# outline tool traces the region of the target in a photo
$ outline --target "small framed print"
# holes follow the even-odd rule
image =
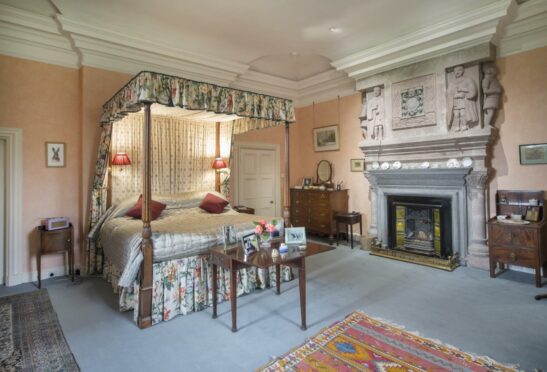
[[[46,142],[45,146],[46,154],[46,167],[51,167],[58,168],[66,166],[66,144],[63,142]]]
[[[291,228],[285,228],[285,243],[288,245],[305,245],[306,243],[306,232],[304,227],[295,227]]]
[[[523,165],[547,164],[547,142],[542,144],[533,144],[521,145],[519,146],[520,164]]]
[[[339,129],[338,125],[332,125],[330,126],[322,127],[313,129],[314,150],[317,152],[324,151],[335,151],[340,149],[339,138]]]
[[[256,234],[253,233],[242,236],[241,241],[245,255],[248,255],[252,253],[257,252],[259,247],[258,242],[258,238]]]
[[[365,160],[363,159],[350,159],[350,166],[351,172],[363,172],[365,167]]]
[[[310,187],[312,184],[312,178],[308,177],[304,177],[303,179],[303,183],[302,186],[306,188],[306,187]]]
[[[225,225],[221,227],[221,231],[223,240],[224,248],[225,251],[235,247],[237,247],[238,243],[237,235],[237,231],[234,225]]]
[[[533,222],[538,222],[540,219],[540,206],[528,206],[526,212],[525,216],[525,220]]]

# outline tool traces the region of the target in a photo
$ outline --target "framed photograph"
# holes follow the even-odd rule
[[[242,236],[241,241],[245,255],[248,255],[252,253],[257,252],[259,247],[258,242],[258,238],[256,234],[253,233]]]
[[[221,227],[221,231],[223,239],[224,249],[228,250],[237,246],[238,245],[237,232],[237,231],[234,225],[225,225]]]
[[[305,228],[303,227],[294,227],[292,228],[285,228],[285,243],[288,245],[301,245],[306,244],[306,235]]]
[[[302,186],[304,187],[308,187],[312,185],[312,178],[310,177],[305,177],[303,178],[303,182]]]
[[[46,167],[66,167],[66,144],[62,142],[46,142],[45,146],[46,154]]]
[[[330,126],[315,128],[313,131],[314,149],[316,152],[325,151],[334,151],[340,149],[339,140],[339,129],[338,125],[332,125]]]
[[[533,144],[521,145],[519,146],[520,162],[521,166],[522,165],[547,164],[547,143],[541,144]]]
[[[540,218],[540,206],[528,206],[527,209],[525,216],[525,220],[534,222],[538,222]]]
[[[363,172],[365,168],[365,160],[363,159],[350,159],[350,166],[351,172]]]

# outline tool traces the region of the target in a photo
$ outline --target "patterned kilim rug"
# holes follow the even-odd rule
[[[388,372],[417,371],[517,371],[514,367],[500,364],[487,357],[478,357],[461,351],[451,346],[444,345],[438,341],[424,338],[382,321],[369,317],[363,313],[356,311],[347,316],[344,320],[336,323],[312,337],[304,344],[296,348],[262,368],[262,371],[304,370],[309,371],[383,371]]]
[[[80,371],[72,353],[66,341],[46,289],[10,296],[0,297],[0,371]]]

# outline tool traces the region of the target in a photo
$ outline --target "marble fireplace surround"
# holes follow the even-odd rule
[[[453,253],[459,253],[460,263],[465,263],[467,252],[468,231],[467,220],[467,204],[466,177],[472,169],[467,168],[449,169],[417,169],[383,170],[371,170],[367,172],[367,177],[370,181],[375,183],[375,204],[377,225],[371,227],[376,229],[376,234],[383,248],[387,248],[388,238],[388,203],[387,198],[392,195],[405,196],[436,197],[449,199],[451,203],[452,239]]]

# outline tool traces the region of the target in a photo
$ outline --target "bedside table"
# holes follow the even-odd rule
[[[71,222],[68,228],[56,230],[45,230],[44,226],[39,226],[38,230],[40,237],[40,246],[37,255],[38,284],[38,288],[41,288],[41,256],[46,254],[63,253],[67,252],[68,254],[69,275],[71,275],[72,282],[74,282],[74,237],[73,226]]]
[[[240,213],[253,214],[255,214],[255,209],[248,207],[240,205],[238,206],[234,206],[233,209]]]

